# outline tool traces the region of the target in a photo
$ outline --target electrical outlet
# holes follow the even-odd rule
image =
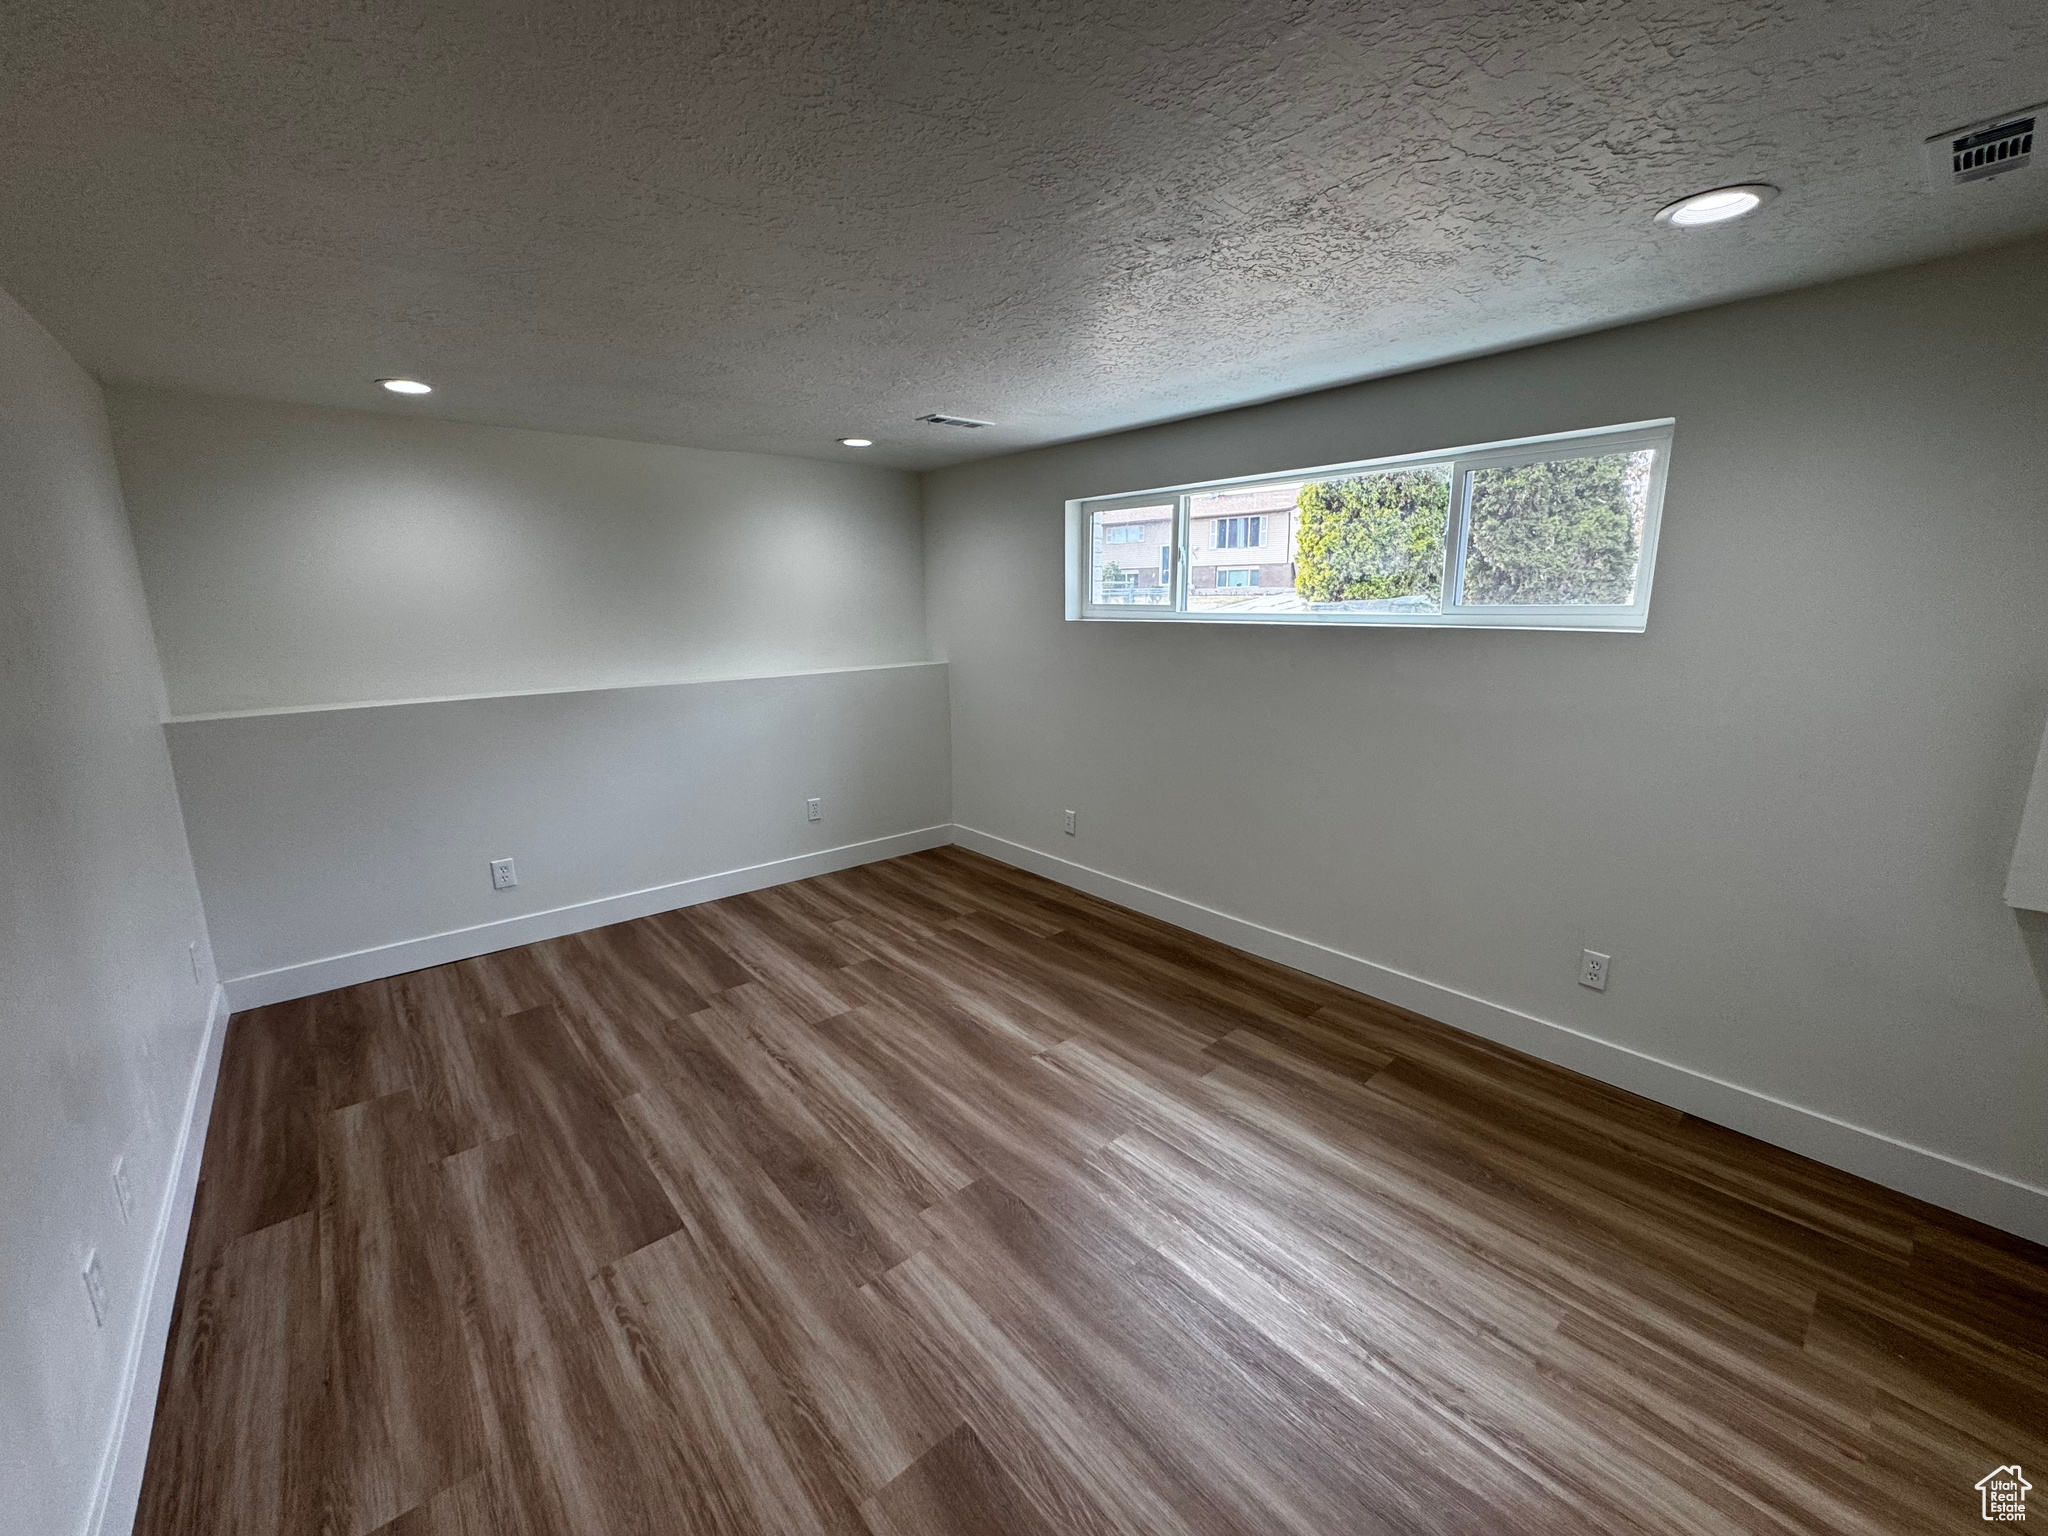
[[[1583,952],[1579,981],[1581,985],[1597,991],[1604,991],[1607,985],[1611,956],[1587,949]]]
[[[82,1273],[82,1277],[93,1313],[96,1328],[103,1327],[108,1305],[103,1275],[97,1250],[88,1254]]]
[[[1077,817],[1075,812],[1070,809],[1063,812],[1063,829],[1065,834],[1072,836],[1077,834]]]
[[[515,888],[518,883],[514,860],[510,857],[490,861],[491,878],[494,889],[501,890]]]
[[[132,1188],[126,1172],[125,1156],[117,1159],[112,1171],[112,1179],[117,1205],[124,1223],[131,1223],[133,1218],[133,1197]]]
[[[813,797],[806,800],[806,817],[808,822],[818,822],[822,820],[822,799]]]

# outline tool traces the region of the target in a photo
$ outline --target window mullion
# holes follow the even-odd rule
[[[1189,610],[1189,593],[1191,574],[1191,496],[1183,494],[1175,497],[1175,551],[1173,581],[1172,612],[1185,615]]]
[[[1440,609],[1446,615],[1463,610],[1462,593],[1469,527],[1469,479],[1472,466],[1469,461],[1459,460],[1452,464],[1450,504],[1446,530],[1445,564]]]

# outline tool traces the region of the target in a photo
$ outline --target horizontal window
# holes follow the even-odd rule
[[[1639,630],[1645,625],[1672,423],[1663,421],[1132,495],[1068,503],[1073,562],[1068,617],[1083,618]],[[1158,568],[1116,555],[1112,547],[1130,541],[1159,546]],[[1219,566],[1218,550],[1256,550],[1263,565]]]

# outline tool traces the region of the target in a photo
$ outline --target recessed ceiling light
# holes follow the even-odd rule
[[[400,378],[385,378],[377,381],[388,391],[398,394],[416,396],[432,393],[432,386],[415,380]]]
[[[861,437],[846,437],[838,440],[841,445],[853,448],[865,448],[873,445],[873,440]]]
[[[1655,223],[1682,228],[1694,228],[1722,223],[1747,215],[1778,194],[1778,188],[1765,184],[1744,184],[1714,189],[1689,196],[1667,205],[1655,215]]]

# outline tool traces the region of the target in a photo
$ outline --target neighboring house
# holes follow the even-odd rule
[[[1203,608],[1227,607],[1255,600],[1294,596],[1298,485],[1290,484],[1195,496],[1190,509],[1189,575],[1191,602]],[[1096,555],[1100,601],[1148,604],[1167,601],[1172,577],[1173,506],[1119,508],[1099,514]]]
[[[1170,506],[1128,508],[1102,514],[1099,528],[1100,596],[1102,601],[1117,602],[1156,603],[1166,600],[1170,586],[1174,507]]]
[[[1191,599],[1204,607],[1224,606],[1238,599],[1265,598],[1294,592],[1298,485],[1288,484],[1198,496],[1192,502],[1189,552]]]

